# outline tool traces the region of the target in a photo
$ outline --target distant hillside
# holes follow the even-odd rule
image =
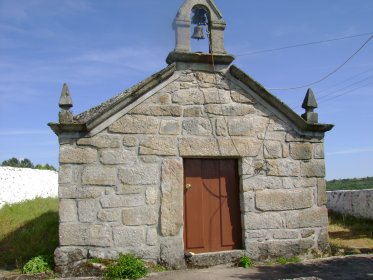
[[[328,191],[339,190],[356,190],[369,189],[373,189],[373,177],[365,177],[367,178],[362,178],[358,179],[354,178],[355,179],[348,179],[332,180],[327,182],[327,189]]]

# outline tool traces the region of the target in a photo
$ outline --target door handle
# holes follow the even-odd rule
[[[188,190],[192,188],[192,185],[190,184],[186,184],[185,188],[187,189],[185,190]]]

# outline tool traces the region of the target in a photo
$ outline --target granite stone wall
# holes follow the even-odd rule
[[[314,253],[327,250],[327,221],[323,133],[301,136],[285,117],[264,103],[260,97],[228,74],[223,75],[189,70],[181,72],[177,80],[169,84],[93,137],[83,138],[74,134],[60,134],[60,162],[59,185],[60,209],[60,247],[56,252],[56,262],[61,271],[87,257],[114,258],[121,252],[129,252],[145,259],[164,262],[174,267],[182,267],[184,263],[183,222],[183,157],[212,158],[236,158],[239,162],[241,214],[243,241],[242,248],[254,259]]]

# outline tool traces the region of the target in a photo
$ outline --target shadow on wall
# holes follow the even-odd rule
[[[11,269],[20,268],[31,258],[39,255],[52,255],[55,249],[58,245],[58,212],[49,211],[30,221],[23,226],[12,232],[0,240],[0,269],[13,270]]]
[[[256,268],[258,272],[248,275],[234,275],[239,279],[261,280],[274,279],[291,279],[295,278],[308,279],[339,279],[343,280],[364,279],[373,279],[373,257],[352,256],[350,257],[326,260],[322,262],[303,264],[290,264],[282,266],[266,266]]]

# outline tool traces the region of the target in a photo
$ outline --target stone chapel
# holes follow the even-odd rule
[[[173,24],[176,36],[176,47],[167,57],[167,67],[124,92],[97,106],[77,115],[71,113],[72,101],[67,84],[63,87],[60,102],[59,122],[48,124],[59,138],[59,246],[54,254],[58,272],[65,273],[89,258],[116,258],[119,253],[131,253],[146,260],[162,263],[175,268],[184,267],[186,263],[206,265],[233,261],[243,255],[262,260],[278,257],[307,256],[324,253],[328,248],[327,233],[328,216],[326,206],[324,144],[324,136],[334,125],[318,123],[317,104],[311,88],[307,93],[303,105],[305,112],[301,117],[233,63],[234,57],[224,49],[224,31],[226,26],[221,13],[212,0],[186,0],[178,12]],[[191,40],[206,37],[210,45],[208,53],[191,52]]]

